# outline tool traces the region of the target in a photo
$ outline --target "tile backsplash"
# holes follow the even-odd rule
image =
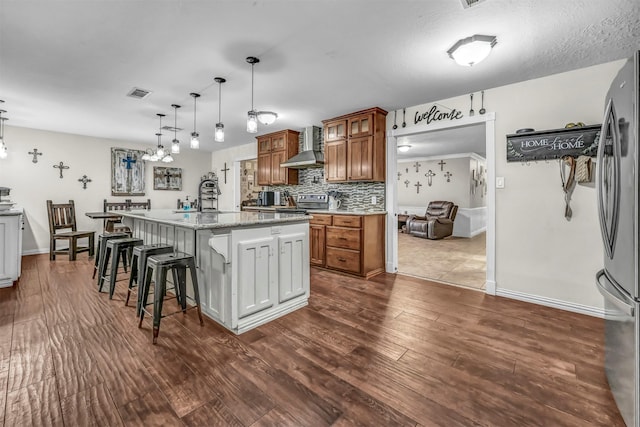
[[[299,185],[289,185],[269,186],[269,190],[280,191],[287,191],[294,197],[299,194],[321,194],[326,193],[331,190],[342,193],[340,199],[342,203],[341,209],[385,209],[385,183],[381,182],[362,182],[340,183],[327,183],[324,179],[324,168],[308,168],[299,170]],[[372,196],[376,197],[376,204],[371,204]]]

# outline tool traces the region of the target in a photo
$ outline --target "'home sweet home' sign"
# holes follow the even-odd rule
[[[543,131],[514,134],[507,135],[507,162],[513,162],[559,159],[567,155],[576,157],[582,155],[596,157],[601,125],[591,125],[589,126],[577,127]]]

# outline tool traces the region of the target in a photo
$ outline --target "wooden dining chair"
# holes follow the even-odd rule
[[[78,231],[77,227],[74,201],[70,199],[68,203],[58,204],[54,204],[51,200],[47,200],[47,205],[50,234],[50,260],[55,260],[56,253],[68,253],[70,262],[76,260],[77,253],[88,251],[90,257],[94,255],[94,247],[95,231]],[[69,243],[67,248],[57,249],[57,242],[60,240],[65,240]],[[80,246],[77,240],[88,238],[88,244],[85,246]]]
[[[109,202],[104,198],[103,205],[103,212],[137,209],[150,209],[151,205],[150,199],[143,201],[132,201],[131,199],[127,199],[123,202]],[[114,218],[109,218],[105,219],[104,228],[105,232],[122,232],[131,233],[131,229],[121,222],[122,217],[118,217]]]

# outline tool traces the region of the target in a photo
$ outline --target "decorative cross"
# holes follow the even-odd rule
[[[68,169],[71,167],[67,166],[64,166],[63,161],[59,162],[59,165],[55,165],[52,167],[57,168],[58,168],[60,172],[60,177],[62,180],[63,176],[63,171],[64,169]]]
[[[428,186],[432,186],[432,177],[436,175],[436,174],[431,171],[433,170],[429,170],[425,175],[427,177],[428,181]]]
[[[171,186],[170,185],[170,179],[173,175],[168,167],[165,171],[164,175],[166,184],[167,187]]]
[[[453,175],[448,171],[443,175],[447,178],[447,182],[450,182],[450,177]]]
[[[423,185],[419,182],[415,183],[417,184],[413,184],[415,185],[417,189],[417,193],[419,194],[419,188]]]
[[[409,169],[407,168],[405,168],[405,172],[408,173]]]
[[[397,172],[398,180],[400,180],[400,176],[403,174],[401,172]]]
[[[443,171],[443,166],[447,163],[442,160],[441,161],[436,164],[439,164],[441,167],[441,171]]]
[[[42,155],[44,154],[40,152],[38,152],[37,148],[34,148],[32,152],[28,152],[28,154],[33,155],[32,163],[37,163],[38,161],[37,156]]]
[[[80,179],[77,180],[80,182],[82,182],[83,185],[83,189],[86,189],[87,187],[87,183],[93,181],[86,176],[88,175],[82,175],[84,176]]]
[[[131,153],[127,153],[127,154],[126,158],[122,159],[122,163],[126,163],[126,169],[130,170],[132,168],[131,164],[137,162],[137,160],[136,160],[131,157]]]
[[[420,172],[419,171],[419,167],[422,165],[418,162],[417,162],[413,165],[416,169],[416,173]]]
[[[230,169],[227,166],[226,161],[224,164],[224,169],[221,169],[222,172],[224,172],[224,182],[226,185],[227,181],[227,173]]]
[[[404,183],[406,187],[407,189],[410,182],[409,180],[405,180]]]

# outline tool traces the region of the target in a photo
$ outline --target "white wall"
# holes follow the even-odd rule
[[[57,202],[65,202],[72,198],[76,206],[78,225],[80,229],[102,231],[102,222],[85,217],[84,212],[102,211],[104,198],[114,201],[127,199],[140,200],[151,199],[152,208],[174,208],[178,198],[183,199],[188,195],[191,200],[196,197],[200,178],[210,170],[211,161],[209,154],[203,156],[201,151],[195,151],[183,146],[182,153],[175,155],[175,162],[168,164],[146,162],[146,196],[128,197],[111,197],[111,147],[145,149],[149,146],[122,141],[6,126],[5,137],[8,147],[8,158],[0,161],[0,186],[11,188],[10,198],[25,209],[26,219],[23,242],[23,253],[49,252],[49,233],[46,206],[47,198]],[[153,191],[152,173],[154,165],[182,168],[183,191]],[[52,168],[61,161],[70,167],[63,172],[64,179],[59,179],[59,169]],[[38,157],[38,163],[32,163],[32,156],[27,153],[35,148],[44,155]],[[87,189],[82,189],[82,183],[77,181],[85,174],[92,181],[87,184]]]
[[[255,140],[249,143],[213,152],[211,158],[212,170],[215,171],[219,178],[221,193],[219,197],[219,210],[226,211],[240,210],[240,199],[236,200],[236,194],[237,189],[240,184],[240,175],[239,164],[240,160],[253,159],[257,158],[257,144]],[[224,173],[220,171],[224,168],[225,163],[230,170],[227,173],[227,184],[224,183]]]
[[[496,189],[496,279],[498,292],[513,295],[524,294],[564,302],[577,307],[602,309],[603,301],[594,284],[595,273],[601,268],[603,258],[596,207],[596,193],[593,185],[579,185],[574,191],[572,201],[573,217],[570,222],[564,219],[564,201],[557,161],[533,162],[528,165],[506,162],[506,136],[521,128],[532,128],[539,130],[563,128],[566,123],[579,121],[589,124],[601,124],[606,93],[613,78],[623,64],[623,60],[491,89],[485,90],[485,108],[490,112],[495,112],[496,176],[505,177],[505,189]],[[436,101],[439,104],[465,112],[469,110],[469,95]],[[406,109],[407,126],[413,126],[416,111],[423,112],[434,103],[428,103]]]
[[[417,159],[406,161],[398,161],[398,172],[401,174],[397,182],[397,201],[399,212],[404,212],[403,206],[421,207],[420,215],[424,213],[429,202],[437,200],[450,201],[462,208],[470,208],[482,206],[486,206],[485,197],[478,186],[474,195],[471,191],[471,184],[472,169],[478,169],[477,165],[480,161],[465,155],[458,157],[435,158],[423,160]],[[436,175],[431,177],[432,186],[428,186],[428,179],[425,175],[430,170]],[[442,167],[437,163],[443,159],[446,164]],[[450,180],[448,182],[445,174],[451,172]],[[417,181],[421,185],[418,193],[416,185]],[[420,164],[416,173],[415,163]],[[482,162],[484,171],[486,165]]]

